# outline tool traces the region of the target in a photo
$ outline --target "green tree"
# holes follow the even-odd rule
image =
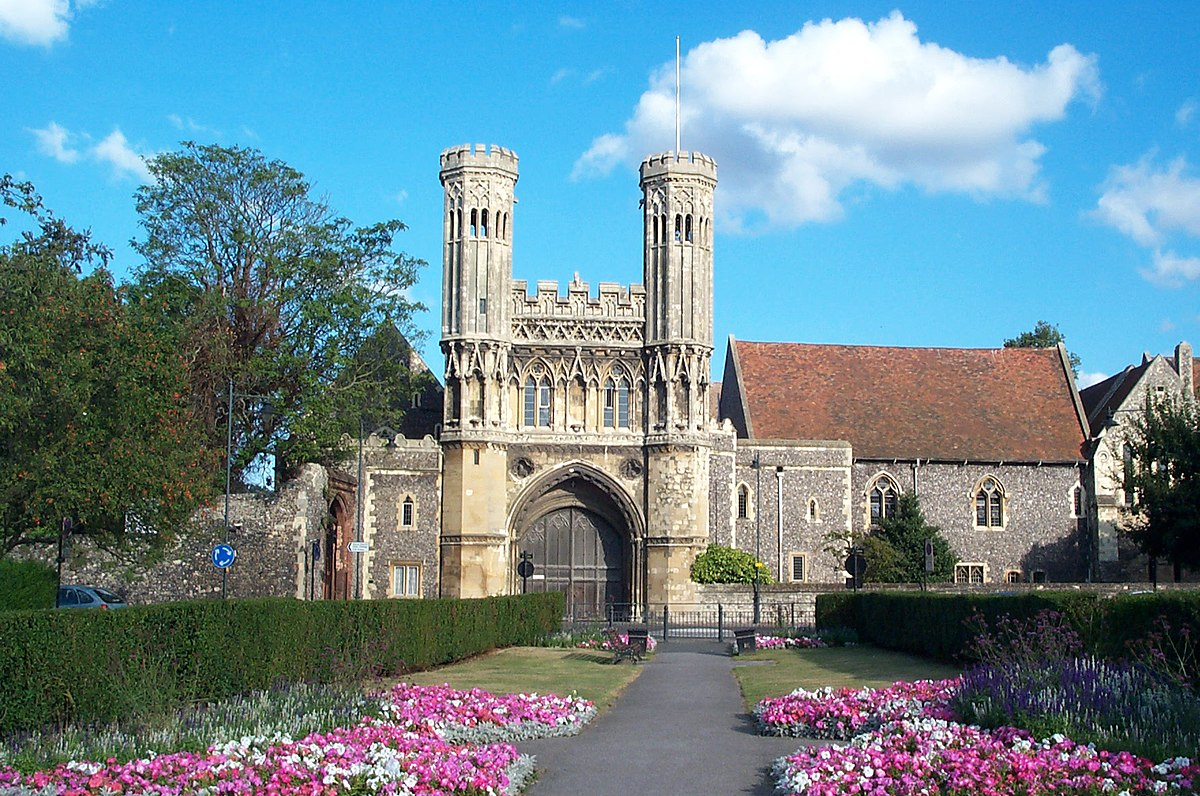
[[[0,201],[30,217],[33,227],[0,248],[0,555],[23,545],[55,543],[63,517],[73,517],[77,534],[91,535],[100,545],[116,549],[131,535],[152,545],[166,541],[205,495],[208,468],[189,406],[185,364],[172,343],[127,304],[105,267],[109,252],[47,211],[32,186],[5,176],[0,182]]]
[[[1007,339],[1002,343],[1004,348],[1053,348],[1060,344],[1065,344],[1065,337],[1057,326],[1043,320],[1039,320],[1032,331],[1022,333],[1015,338]],[[1067,352],[1073,375],[1077,376],[1081,361],[1077,354]]]
[[[928,524],[921,510],[918,495],[908,492],[900,496],[894,516],[881,519],[878,528],[863,539],[864,553],[867,559],[866,581],[881,583],[917,583],[926,577],[924,570],[924,546],[927,539],[932,540],[935,564],[933,573],[927,579],[934,581],[947,581],[952,579],[958,559],[938,527]]]
[[[1132,450],[1132,464],[1123,475],[1123,487],[1134,502],[1122,522],[1122,528],[1144,554],[1157,558],[1164,558],[1177,566],[1200,567],[1200,413],[1192,400],[1166,400],[1155,402],[1148,398],[1144,411],[1133,423],[1128,441]]]
[[[407,294],[424,263],[392,250],[393,239],[405,226],[396,219],[358,228],[311,194],[311,187],[300,172],[253,149],[184,143],[179,151],[158,155],[147,163],[155,180],[137,191],[137,206],[145,236],[133,244],[146,260],[135,286],[141,300],[161,308],[189,362],[193,399],[213,449],[225,450],[227,385],[232,381],[236,394],[269,396],[274,409],[269,423],[253,402],[234,407],[235,471],[240,473],[257,454],[271,452],[285,475],[307,461],[332,462],[344,456],[342,433],[357,428],[362,417],[380,417],[398,410],[392,401],[410,387],[379,358],[357,354],[382,324],[391,324],[415,340],[412,313],[423,308]]]
[[[773,581],[768,569],[749,552],[717,544],[709,544],[704,552],[697,556],[691,568],[692,581],[699,583],[753,583],[757,573],[758,583],[769,583]]]

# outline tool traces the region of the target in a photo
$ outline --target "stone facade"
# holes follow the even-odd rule
[[[1140,363],[1082,391],[1081,396],[1092,429],[1089,462],[1085,475],[1085,489],[1090,519],[1087,563],[1095,579],[1117,581],[1147,579],[1149,562],[1119,532],[1122,512],[1128,504],[1123,485],[1123,475],[1129,456],[1128,445],[1134,424],[1143,414],[1148,401],[1195,399],[1197,375],[1192,348],[1186,341],[1176,347],[1173,357],[1144,354]]]
[[[230,542],[237,551],[237,558],[227,573],[226,595],[230,597],[271,596],[306,599],[321,596],[320,585],[326,577],[322,559],[312,560],[312,548],[323,540],[328,504],[326,493],[328,478],[324,468],[309,464],[277,493],[232,495],[230,502]],[[222,502],[198,512],[189,529],[179,535],[179,541],[168,548],[152,563],[124,559],[94,548],[84,540],[76,540],[63,567],[62,582],[102,585],[126,597],[132,604],[221,597],[222,575],[209,558],[213,546],[223,541],[224,506]]]

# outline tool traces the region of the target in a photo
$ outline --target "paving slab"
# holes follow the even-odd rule
[[[536,756],[539,779],[527,790],[528,796],[593,796],[641,794],[697,796],[731,794],[769,796],[775,792],[768,772],[773,761],[813,741],[756,735],[751,716],[743,709],[740,692],[732,671],[738,659],[729,655],[729,644],[710,640],[675,640],[659,644],[653,658],[638,665],[646,668],[607,712],[574,737],[545,739],[519,744],[520,751]]]

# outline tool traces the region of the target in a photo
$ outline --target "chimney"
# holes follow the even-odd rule
[[[1194,380],[1193,359],[1193,353],[1191,345],[1185,341],[1179,343],[1175,350],[1175,357],[1176,367],[1181,379],[1181,384],[1185,397],[1192,398],[1196,396]]]

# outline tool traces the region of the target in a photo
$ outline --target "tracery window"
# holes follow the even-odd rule
[[[886,475],[881,475],[874,482],[869,492],[870,502],[870,514],[871,524],[875,525],[883,519],[894,517],[896,513],[899,491],[899,487],[891,477]]]
[[[604,426],[608,428],[616,428],[625,429],[629,428],[629,408],[630,386],[622,370],[617,368],[607,380],[605,385]]]
[[[549,379],[543,375],[539,381],[530,375],[525,383],[524,398],[524,426],[529,427],[549,427],[551,419],[551,405],[552,391]]]
[[[483,209],[481,213],[481,223],[480,227],[481,237],[486,238],[488,237],[488,231],[489,213],[487,209]]]
[[[997,528],[1003,527],[1004,521],[1003,501],[1004,495],[1003,490],[999,483],[993,477],[987,477],[980,483],[975,493],[975,501],[976,527]]]

